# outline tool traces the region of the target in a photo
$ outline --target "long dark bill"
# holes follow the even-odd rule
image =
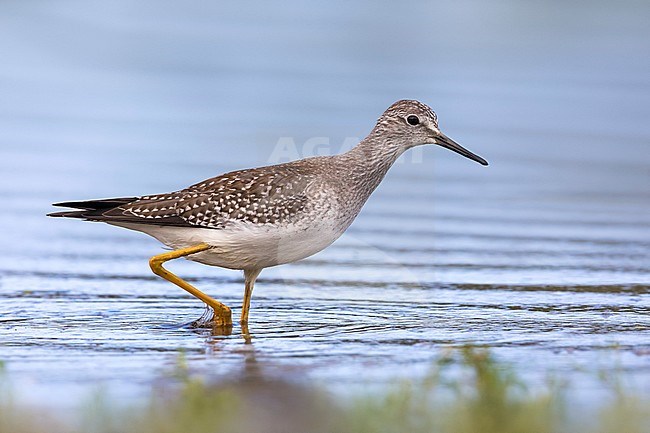
[[[484,159],[477,155],[471,152],[454,141],[445,135],[441,133],[435,137],[436,144],[453,151],[459,154],[475,161],[487,167],[488,162]]]

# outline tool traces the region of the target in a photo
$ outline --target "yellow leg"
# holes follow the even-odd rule
[[[242,308],[240,323],[245,324],[248,322],[248,318],[249,314],[250,306],[254,284],[256,279],[260,273],[262,269],[256,269],[252,270],[244,270],[245,280],[245,290]]]
[[[245,342],[245,344],[251,344],[252,342],[252,336],[251,336],[249,331],[248,324],[246,323],[241,323],[241,333],[243,338]]]
[[[214,310],[214,317],[213,321],[215,326],[232,326],[232,315],[229,307],[217,301],[194,287],[174,274],[168,271],[162,266],[164,262],[204,251],[212,247],[203,243],[195,246],[176,250],[154,256],[149,261],[150,267],[155,274],[180,287],[205,303]]]

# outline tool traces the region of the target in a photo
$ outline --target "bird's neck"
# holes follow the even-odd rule
[[[349,175],[349,179],[366,192],[368,196],[373,192],[383,179],[390,168],[404,151],[403,147],[389,137],[384,136],[380,137],[376,136],[373,131],[372,133],[351,150],[340,156],[347,161],[346,165],[350,168]]]

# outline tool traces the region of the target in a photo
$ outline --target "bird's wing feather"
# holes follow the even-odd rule
[[[243,170],[229,173],[198,183],[178,192],[146,196],[132,202],[118,206],[102,214],[107,219],[127,218],[133,222],[154,223],[164,225],[187,225],[218,229],[236,221],[248,222],[257,224],[276,223],[290,220],[304,209],[308,201],[306,190],[314,178],[290,167],[284,166],[276,166],[272,171],[265,167],[252,170]]]

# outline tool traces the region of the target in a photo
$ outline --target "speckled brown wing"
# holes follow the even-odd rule
[[[275,166],[273,171],[266,167],[253,170],[243,170],[229,173],[194,185],[183,191],[185,197],[178,202],[179,216],[191,224],[204,227],[219,228],[238,221],[259,224],[277,224],[289,221],[303,210],[307,203],[307,187],[313,179],[311,174],[286,166]]]
[[[277,224],[290,221],[303,211],[308,202],[306,191],[314,176],[290,167],[276,165],[272,171],[267,167],[251,170],[244,170],[228,173],[199,183],[174,193],[145,196],[135,201],[112,209],[104,214],[107,219],[125,217],[134,222],[139,221],[144,223],[166,225],[185,225],[219,229],[238,221],[259,224]]]

